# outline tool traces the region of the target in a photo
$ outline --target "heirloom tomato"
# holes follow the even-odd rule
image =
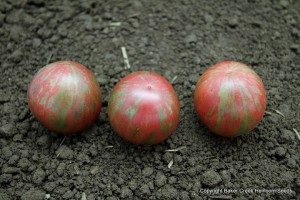
[[[154,72],[143,71],[139,71],[128,75],[118,82],[113,91],[109,99],[108,108],[109,119],[112,127],[116,133],[124,139],[135,144],[154,144],[159,143],[168,138],[171,133],[175,130],[179,120],[179,113],[180,109],[177,96],[171,84],[162,76]]]
[[[60,61],[48,65],[39,70],[30,83],[27,94],[27,99],[29,107],[34,116],[45,126],[52,131],[66,135],[80,132],[92,125],[97,118],[100,112],[102,104],[102,96],[99,86],[93,73],[84,66],[79,63],[70,61]]]
[[[226,137],[232,137],[247,133],[257,126],[264,114],[266,106],[266,92],[262,81],[258,75],[254,71],[254,70],[242,63],[230,61],[225,61],[219,63],[208,69],[203,74],[197,84],[194,93],[194,105],[197,113],[201,121],[208,127],[210,131],[218,135]]]

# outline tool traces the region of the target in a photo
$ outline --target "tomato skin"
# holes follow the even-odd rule
[[[258,75],[254,71],[254,70],[242,63],[231,61],[223,61],[225,62],[220,62],[206,70],[200,78],[195,88],[194,95],[194,105],[197,113],[200,119],[203,123],[212,132],[220,136],[227,137],[233,137],[248,133],[250,131],[256,127],[263,117],[266,107],[266,92],[262,81]]]
[[[118,82],[111,94],[108,105],[108,113],[110,122],[112,127],[117,134],[125,140],[134,144],[156,144],[161,142],[168,138],[171,133],[175,130],[178,124],[180,108],[177,96],[171,84],[162,76],[154,72],[143,71],[139,71],[128,75]]]
[[[80,132],[92,125],[97,118],[101,110],[102,104],[102,95],[99,86],[93,73],[84,66],[79,63],[71,61],[59,61],[47,65],[38,71],[28,87],[27,96],[28,105],[33,115],[46,127],[52,131],[66,135]]]

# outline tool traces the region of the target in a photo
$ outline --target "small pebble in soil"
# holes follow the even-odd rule
[[[238,18],[237,17],[233,17],[229,19],[228,24],[229,26],[233,28],[237,26],[238,24]]]
[[[13,39],[16,43],[22,36],[22,34],[24,31],[22,27],[17,25],[16,25],[12,26],[12,27],[10,31],[10,35],[11,39]]]
[[[299,49],[300,49],[300,45],[296,44],[292,44],[290,47],[290,49],[296,53],[298,53]]]
[[[289,1],[287,0],[281,0],[279,1],[280,5],[284,8],[287,8],[289,4]]]
[[[3,174],[1,175],[0,176],[0,184],[7,184],[11,182],[13,178],[12,174]]]
[[[282,129],[278,139],[277,138],[278,142],[283,143],[293,143],[295,140],[295,134],[290,130],[286,129]]]
[[[66,146],[67,145],[63,145],[56,151],[56,155],[57,154],[59,158],[66,159],[72,159],[74,155],[74,154],[73,150]]]
[[[173,185],[168,184],[164,186],[161,191],[162,195],[166,200],[166,198],[170,199],[174,199],[178,196],[178,192],[177,189],[172,186]]]
[[[161,187],[166,184],[167,180],[167,178],[162,172],[158,172],[155,178],[155,185],[159,187]]]
[[[57,171],[57,175],[62,176],[64,173],[65,167],[66,169],[66,164],[64,163],[60,163],[57,168],[56,173]]]
[[[148,176],[152,175],[153,171],[153,168],[147,167],[143,169],[142,174],[147,177]]]
[[[97,80],[100,85],[105,85],[109,83],[109,81],[104,77],[101,76],[97,77]]]
[[[20,173],[20,168],[14,167],[9,167],[3,166],[2,171],[3,174],[16,174]]]
[[[20,121],[23,121],[28,113],[29,113],[29,110],[27,106],[24,110],[23,108],[23,111],[20,113],[19,118]],[[26,90],[27,92],[27,88],[26,86]]]
[[[182,191],[179,196],[179,199],[184,200],[190,200],[189,193],[186,191]]]
[[[21,158],[18,163],[18,167],[20,167],[23,171],[27,171],[28,169],[32,164],[27,158]]]
[[[292,182],[293,182],[294,178],[294,173],[290,171],[284,171],[286,172],[282,172],[280,175],[280,178],[284,183],[288,184]]]
[[[277,147],[275,150],[275,155],[279,156],[280,157],[284,157],[286,153],[286,149],[282,147]]]
[[[10,56],[9,59],[16,63],[20,62],[22,59],[23,54],[21,50],[17,49],[19,50],[15,50]]]
[[[290,157],[287,161],[287,164],[286,164],[289,168],[296,169],[297,168],[297,164],[295,160],[291,158]]]
[[[34,48],[36,48],[40,46],[42,42],[39,38],[35,38],[32,40],[32,44]]]
[[[19,156],[15,155],[12,155],[9,160],[8,163],[8,164],[13,165],[15,165],[19,159]]]
[[[49,134],[45,134],[41,136],[37,139],[37,144],[43,148],[48,148],[51,144],[50,140],[51,136],[50,138]]]
[[[57,183],[55,182],[48,182],[46,183],[45,184],[43,188],[48,192],[52,192],[57,186]]]
[[[222,180],[223,183],[227,183],[230,182],[231,178],[230,172],[226,170],[222,170],[220,173]]]
[[[221,182],[222,180],[220,175],[216,172],[212,170],[209,170],[205,172],[202,175],[202,183],[207,186],[211,187],[215,186]]]
[[[168,178],[168,182],[169,184],[173,184],[177,182],[177,178],[174,176],[172,176]]]
[[[0,136],[9,138],[14,136],[15,133],[16,135],[17,130],[13,124],[6,124],[0,127]]]
[[[14,154],[13,153],[9,147],[7,146],[5,147],[3,147],[0,155],[1,157],[2,158],[7,160],[11,158],[10,157]]]
[[[200,188],[201,190],[202,185],[200,181],[201,180],[196,180],[193,182],[192,189],[194,191],[199,192]]]
[[[121,198],[131,198],[133,196],[133,192],[127,187],[123,187],[121,190]]]
[[[35,188],[31,188],[31,189],[27,191],[21,196],[21,200],[41,200],[45,198],[45,192],[44,192],[40,190]]]
[[[4,93],[4,92],[0,90],[0,103],[4,103],[9,101],[10,99],[10,97]],[[4,67],[4,64],[1,66]]]
[[[44,170],[43,170],[39,168],[39,169],[36,170],[33,175],[33,179],[32,179],[34,183],[39,184],[41,184],[44,180],[46,175]]]
[[[135,190],[137,189],[138,185],[136,180],[134,179],[132,179],[129,183],[129,188],[134,191]]]
[[[191,34],[189,35],[185,38],[185,42],[188,43],[196,43],[197,41],[197,36],[195,34]]]
[[[140,190],[143,195],[147,195],[151,194],[151,192],[149,186],[147,184],[143,184],[140,189]]]
[[[212,15],[206,14],[205,13],[204,18],[205,22],[208,23],[212,23],[214,21],[214,17]]]

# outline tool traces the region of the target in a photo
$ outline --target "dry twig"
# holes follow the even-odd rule
[[[66,138],[66,137],[65,135],[61,142],[59,146],[58,145],[58,149],[61,147],[64,142]],[[58,158],[60,154],[60,151],[57,155]]]
[[[171,84],[172,84],[176,81],[177,77],[178,76],[174,76],[172,80],[171,79]]]
[[[115,27],[121,26],[122,23],[120,22],[112,22],[108,25]]]
[[[204,158],[203,157],[202,161],[208,159],[217,157],[215,156],[209,156]]]
[[[283,117],[285,117],[283,113],[278,110],[274,109],[271,109],[274,111],[278,114],[282,116]]]
[[[176,152],[184,149],[188,147],[185,146],[181,146],[175,149],[168,149],[164,151],[168,152]]]
[[[60,148],[64,142],[66,138],[66,136],[64,136],[64,137],[60,144],[58,148]]]
[[[265,111],[265,114],[271,115],[272,116],[274,114],[268,111]]]
[[[90,172],[93,176],[94,175],[98,172],[99,168],[98,166],[97,166],[93,168]]]
[[[107,149],[115,147],[112,145],[107,145],[109,146],[105,146],[104,149]]]
[[[171,168],[174,162],[173,159],[169,162],[168,166],[169,170]]]
[[[293,129],[293,130],[295,133],[299,141],[300,141],[300,135],[298,131],[294,128]]]
[[[83,191],[81,200],[87,200],[87,198],[85,192],[84,193]]]
[[[127,52],[125,47],[121,47],[121,49],[124,61],[125,65],[125,69],[130,69],[130,66],[128,57]]]
[[[52,57],[52,53],[50,53],[49,58],[48,56],[47,63],[46,62],[47,66],[50,62]]]

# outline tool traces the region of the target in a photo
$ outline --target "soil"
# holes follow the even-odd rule
[[[300,1],[296,0],[201,1],[195,0],[162,1],[134,0],[129,1],[115,0],[64,1],[20,0],[1,0],[0,5],[0,155],[0,199],[6,200],[19,199],[24,200],[55,199],[109,200],[126,199],[300,199],[299,140],[294,130],[300,130]],[[181,116],[179,126],[169,139],[161,144],[152,146],[137,146],[125,142],[112,131],[107,116],[107,100],[114,85],[130,71],[124,69],[124,62],[121,51],[123,45],[126,49],[133,70],[150,70],[158,72],[170,80],[176,79],[173,84],[181,102]],[[254,68],[264,82],[267,93],[267,112],[258,127],[249,134],[234,139],[225,139],[213,135],[199,122],[193,107],[193,90],[200,75],[210,66],[222,60],[233,60],[242,62]],[[104,97],[103,108],[99,118],[92,128],[81,134],[65,137],[51,132],[41,125],[30,113],[26,100],[27,88],[35,73],[48,63],[59,60],[73,60],[81,63],[94,72],[101,87]],[[183,146],[187,147],[175,152],[166,152],[167,149],[174,149]]]

